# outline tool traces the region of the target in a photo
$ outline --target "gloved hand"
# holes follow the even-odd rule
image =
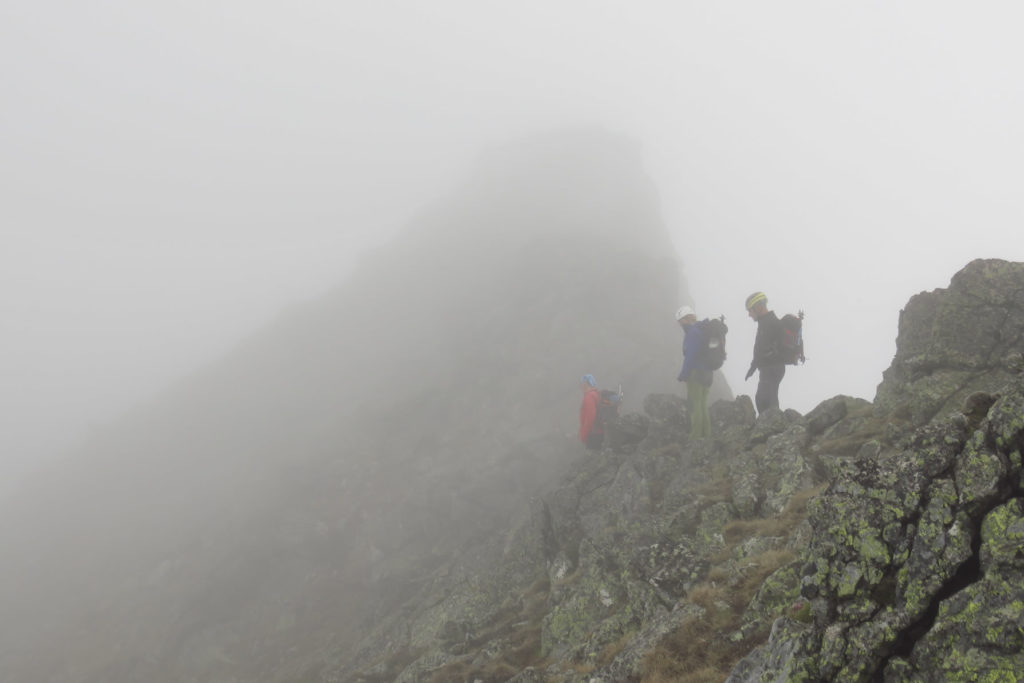
[[[753,375],[756,369],[756,367],[752,365],[747,372],[744,379],[747,380]]]

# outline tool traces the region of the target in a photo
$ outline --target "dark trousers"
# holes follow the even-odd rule
[[[779,408],[779,401],[778,394],[779,386],[785,374],[785,364],[763,366],[759,370],[759,380],[755,398],[755,404],[759,415],[769,408]]]
[[[587,449],[595,451],[600,451],[604,440],[604,434],[592,431],[588,437],[585,443]]]

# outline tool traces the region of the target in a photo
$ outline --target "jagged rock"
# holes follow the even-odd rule
[[[647,436],[649,420],[646,416],[636,413],[629,413],[614,420],[609,420],[605,427],[606,431],[605,446],[617,451],[630,452]]]
[[[652,394],[644,399],[644,411],[650,418],[647,434],[638,446],[638,450],[653,451],[659,449],[673,449],[678,451],[681,444],[687,443],[689,428],[689,420],[684,398],[675,395],[665,394]]]
[[[754,445],[765,443],[770,437],[783,432],[801,416],[795,411],[787,410],[769,409],[757,417],[749,438],[749,444]]]
[[[686,404],[685,399],[673,394],[650,394],[644,398],[643,405],[644,413],[654,421],[683,424]]]
[[[741,452],[730,461],[730,472],[732,484],[731,499],[739,517],[746,518],[753,517],[759,508],[764,497],[764,488],[761,478],[761,470],[758,464],[764,452],[764,445],[755,449]]]
[[[709,408],[709,416],[711,421],[713,433],[716,437],[724,438],[734,429],[749,429],[755,424],[757,417],[753,402],[748,395],[741,395],[730,401],[722,400],[714,402]]]
[[[995,509],[985,517],[981,530],[980,565],[981,577],[941,603],[934,624],[914,645],[908,657],[891,660],[886,670],[886,680],[1014,680],[1024,668],[1024,588],[1024,505],[1019,497]]]
[[[807,636],[810,628],[805,624],[785,618],[779,618],[772,624],[769,640],[766,646],[757,648],[737,665],[726,680],[726,683],[759,683],[763,681],[812,681],[821,680],[805,666],[813,654],[813,644]]]
[[[808,432],[815,437],[844,418],[852,410],[870,405],[867,401],[840,395],[823,401],[805,416]]]
[[[700,515],[700,522],[695,534],[698,550],[702,556],[709,556],[725,547],[724,530],[725,525],[735,517],[735,509],[732,504],[725,502],[718,502],[704,509]]]
[[[1021,370],[1016,360],[1024,335],[1024,271],[1016,264],[996,259],[980,260],[972,262],[954,276],[948,288],[919,294],[912,298],[900,315],[897,351],[892,365],[884,374],[876,396],[876,404],[887,410],[906,404],[915,423],[921,424],[942,411],[954,410],[962,405],[966,397],[975,392],[995,392]]]
[[[574,659],[584,659],[595,654],[604,646],[622,636],[628,628],[635,628],[647,617],[664,608],[652,588],[647,584],[630,578],[623,570],[622,557],[617,557],[613,548],[599,546],[592,541],[586,540],[581,544],[579,569],[573,576],[568,590],[544,618],[542,624],[541,649],[543,656],[551,655]]]
[[[709,563],[706,557],[701,555],[695,548],[693,542],[687,538],[675,539],[667,537],[648,546],[637,548],[630,561],[630,570],[640,579],[646,581],[657,589],[659,597],[667,608],[673,607],[705,574]]]
[[[752,637],[760,631],[769,628],[777,614],[794,604],[800,598],[800,561],[794,561],[776,570],[766,578],[745,611],[743,617],[743,625],[734,639],[738,640]]]
[[[795,424],[783,433],[769,438],[765,452],[760,464],[763,471],[762,480],[765,485],[766,493],[763,504],[762,516],[768,516],[781,512],[795,493],[811,487],[816,483],[812,465],[805,457],[805,449],[809,442],[808,429],[800,424]]]

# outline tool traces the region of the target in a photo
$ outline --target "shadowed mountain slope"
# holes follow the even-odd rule
[[[368,256],[348,280],[328,296],[289,311],[258,335],[106,430],[67,461],[35,477],[4,507],[0,529],[6,557],[0,603],[5,615],[0,648],[0,678],[8,680],[95,681],[297,681],[315,662],[360,638],[417,587],[418,580],[468,542],[504,525],[510,512],[554,482],[574,456],[579,376],[589,371],[608,384],[622,383],[628,402],[651,391],[676,390],[680,334],[670,314],[686,295],[653,189],[632,142],[599,132],[546,135],[484,155],[465,187],[427,211],[391,244]]]

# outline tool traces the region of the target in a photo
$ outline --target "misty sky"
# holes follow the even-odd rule
[[[10,483],[33,462],[70,445],[176,379],[216,359],[290,305],[337,286],[362,250],[384,241],[421,209],[459,191],[480,151],[545,129],[584,126],[624,133],[640,142],[700,315],[725,314],[731,327],[726,375],[736,392],[753,393],[753,382],[743,383],[754,331],[741,306],[747,293],[764,289],[777,312],[805,309],[808,365],[791,371],[780,391],[783,405],[805,411],[838,392],[870,398],[892,356],[899,310],[912,294],[947,285],[952,274],[975,256],[1023,260],[1024,92],[1021,5],[1011,2],[735,2],[731,3],[485,2],[64,2],[0,1],[0,150],[0,478]],[[669,310],[665,334],[680,335]]]

